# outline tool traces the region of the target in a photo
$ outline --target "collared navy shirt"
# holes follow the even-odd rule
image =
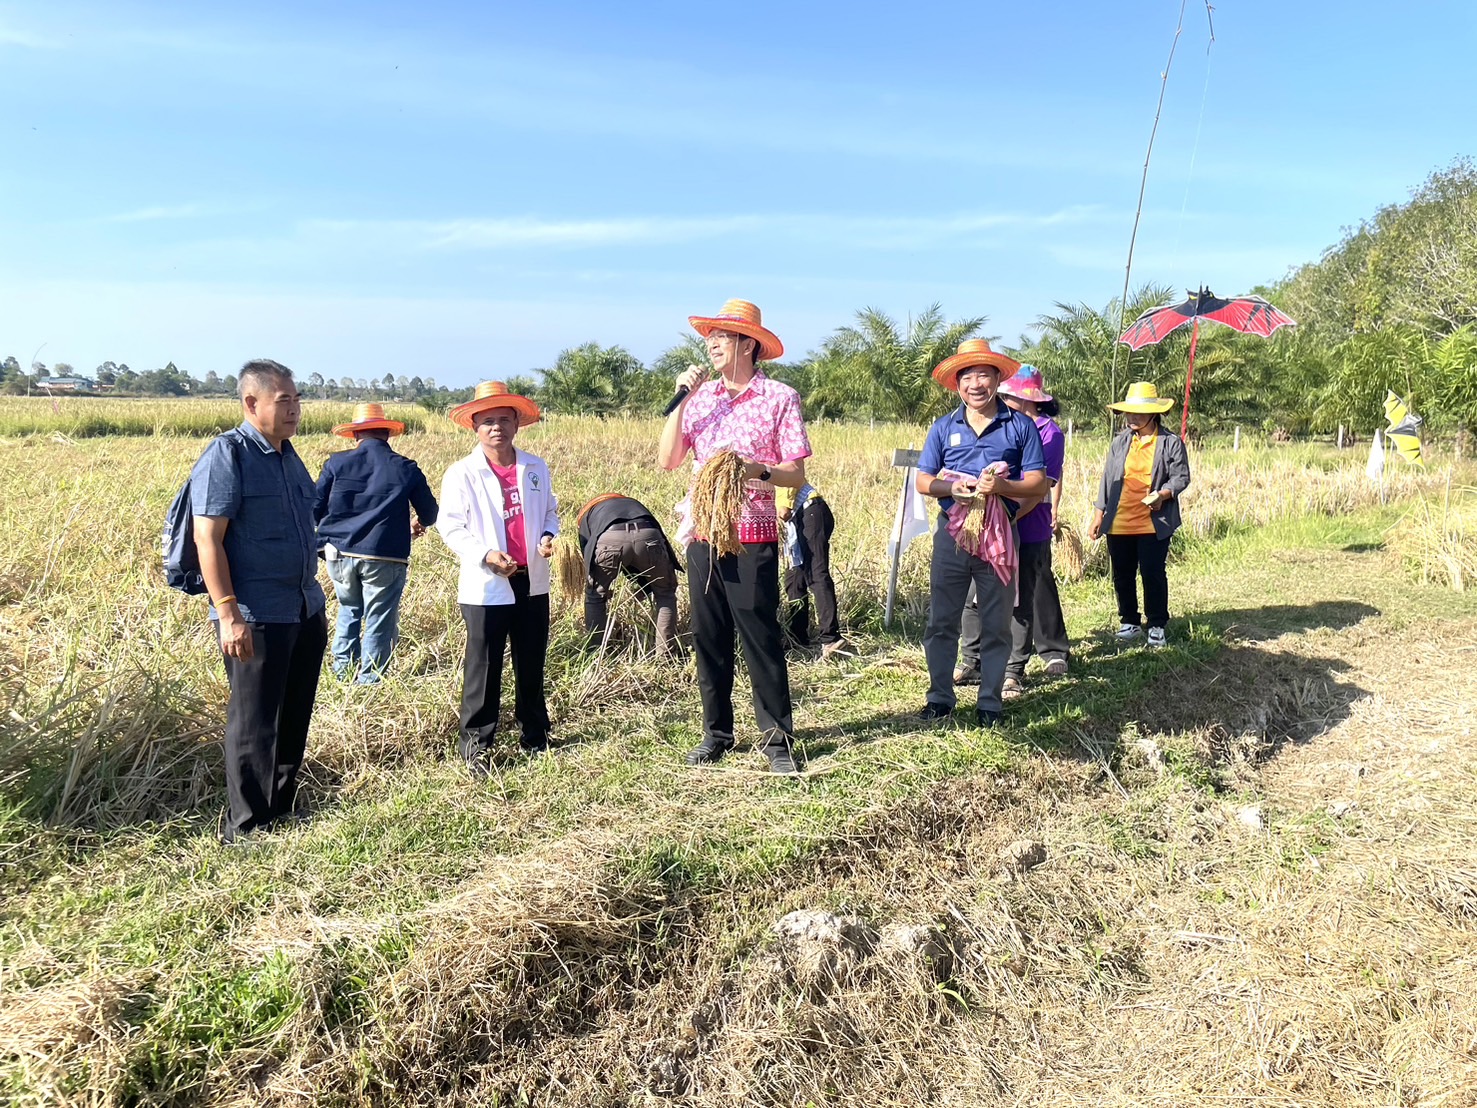
[[[1026,472],[1045,469],[1045,461],[1039,433],[1032,419],[1012,409],[997,397],[995,416],[978,435],[968,423],[964,404],[935,421],[929,429],[918,464],[919,471],[937,476],[944,469],[977,478],[988,465],[1002,460],[1010,467],[1008,477],[1016,481]],[[940,498],[940,508],[946,512],[953,506],[952,497]],[[1013,516],[1015,503],[1007,501]]]
[[[318,523],[318,546],[330,542],[339,552],[362,557],[408,561],[411,548],[409,508],[413,506],[420,524],[431,527],[437,519],[438,505],[418,464],[394,451],[387,442],[366,436],[354,449],[329,455],[317,481],[314,515]]]
[[[316,578],[317,556],[312,513],[314,490],[312,478],[290,442],[284,442],[280,453],[247,421],[234,434],[241,436],[239,444],[226,441],[236,435],[220,436],[207,447],[193,469],[190,480],[193,515],[228,518],[224,547],[237,602],[245,621],[256,623],[293,623],[326,609],[325,595]],[[210,619],[219,618],[212,605]]]

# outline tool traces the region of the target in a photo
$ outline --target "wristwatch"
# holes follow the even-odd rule
[[[768,465],[764,465],[758,478],[762,482],[769,482],[772,476],[772,472]]]

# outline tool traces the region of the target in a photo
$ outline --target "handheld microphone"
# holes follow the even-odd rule
[[[678,388],[673,398],[665,408],[663,414],[671,415],[689,394],[691,390],[688,386],[684,385]],[[689,363],[688,371],[697,371],[705,376],[705,371],[695,364]]]

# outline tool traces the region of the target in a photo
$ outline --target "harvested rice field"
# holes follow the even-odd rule
[[[242,851],[218,847],[224,683],[199,604],[162,586],[155,546],[165,508],[203,445],[188,405],[144,434],[79,437],[54,429],[0,440],[0,1096],[14,1105],[940,1106],[1019,1105],[1465,1105],[1477,1103],[1477,712],[1477,601],[1469,588],[1472,466],[1434,452],[1429,471],[1369,484],[1357,453],[1312,446],[1200,449],[1170,567],[1170,648],[1154,652],[1118,645],[1102,549],[1085,544],[1062,591],[1076,654],[1066,679],[1033,672],[1000,731],[921,727],[927,544],[906,553],[894,626],[882,627],[886,537],[902,477],[888,463],[922,428],[817,425],[810,473],[838,516],[833,558],[851,652],[831,661],[797,652],[790,667],[805,774],[795,781],[767,775],[740,680],[740,752],[714,769],[683,766],[701,718],[693,669],[653,658],[649,618],[628,594],[614,604],[624,633],[601,654],[585,650],[578,601],[556,597],[549,675],[556,753],[529,763],[510,749],[486,782],[469,781],[454,751],[462,640],[452,559],[434,535],[417,542],[393,674],[376,688],[322,684],[302,791],[313,817]],[[686,493],[686,476],[655,469],[656,421],[552,419],[520,433],[518,444],[548,458],[566,527],[590,496],[621,490],[666,510]],[[436,482],[472,439],[431,416],[398,443]],[[1064,516],[1082,528],[1105,441],[1078,438],[1069,451]],[[341,441],[313,432],[296,441],[313,472]]]

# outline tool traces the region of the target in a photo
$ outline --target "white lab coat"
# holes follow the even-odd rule
[[[513,605],[514,593],[509,580],[496,574],[484,561],[488,550],[507,551],[502,488],[480,445],[468,456],[450,465],[443,479],[436,529],[460,563],[457,602],[474,605]],[[544,459],[515,448],[517,478],[522,500],[525,543],[531,596],[550,592],[550,562],[536,550],[543,533],[558,534],[557,500],[552,491],[550,475]]]

